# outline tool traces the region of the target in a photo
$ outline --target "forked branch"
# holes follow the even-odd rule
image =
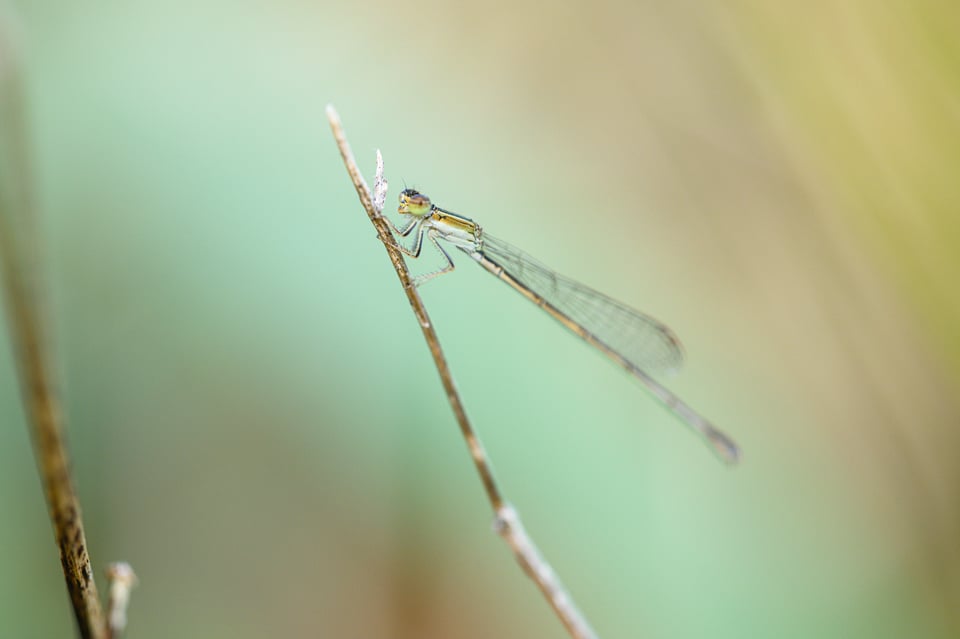
[[[494,528],[510,547],[523,570],[536,584],[571,636],[577,639],[596,639],[595,634],[550,566],[544,559],[523,526],[517,512],[505,499],[496,481],[484,447],[468,418],[438,338],[401,253],[397,248],[388,224],[382,213],[386,195],[387,183],[383,176],[382,156],[377,152],[377,169],[374,193],[370,191],[355,161],[338,115],[332,106],[327,106],[327,116],[342,157],[362,204],[387,251],[432,355],[449,403],[462,433],[495,515]]]

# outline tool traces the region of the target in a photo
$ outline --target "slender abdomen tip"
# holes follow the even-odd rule
[[[735,465],[739,463],[742,457],[742,452],[738,445],[725,435],[719,432],[713,432],[709,437],[714,449],[723,461],[730,465]]]

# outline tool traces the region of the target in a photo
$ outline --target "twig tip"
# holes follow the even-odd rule
[[[138,583],[137,577],[129,563],[123,562],[116,562],[108,565],[105,572],[109,582],[108,620],[109,636],[116,639],[122,634],[127,624],[127,609],[129,604],[131,591]]]
[[[381,214],[386,201],[386,196],[388,187],[388,183],[384,176],[384,165],[381,151],[377,148],[376,155],[376,170],[374,186],[374,208]]]
[[[126,562],[116,562],[108,564],[105,570],[105,574],[111,583],[125,583],[129,588],[137,585],[137,578],[130,564]]]

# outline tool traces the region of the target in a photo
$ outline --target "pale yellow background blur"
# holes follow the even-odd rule
[[[960,636],[960,294],[960,4],[930,0],[823,2],[327,3],[304,0],[201,1],[15,0],[2,3],[3,31],[19,43],[53,329],[75,468],[93,561],[128,560],[142,579],[131,606],[130,637],[325,637],[400,638],[564,637],[561,627],[490,527],[490,513],[407,302],[341,165],[322,111],[336,104],[369,179],[382,148],[393,201],[406,182],[562,271],[663,319],[681,335],[689,355],[684,372],[667,383],[736,438],[746,454],[741,468],[727,469],[628,378],[469,262],[422,289],[468,407],[486,442],[506,491],[601,637],[943,638]],[[0,342],[0,637],[70,637],[73,622],[23,420],[9,343]]]

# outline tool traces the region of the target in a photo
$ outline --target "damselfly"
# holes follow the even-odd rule
[[[416,277],[413,284],[418,285],[454,269],[453,260],[440,242],[445,242],[465,253],[484,268],[542,309],[569,330],[618,364],[643,384],[651,394],[682,421],[704,437],[723,460],[729,463],[736,463],[740,456],[739,448],[732,440],[650,375],[655,372],[675,370],[682,364],[683,351],[679,341],[672,331],[662,323],[607,296],[557,273],[511,245],[486,233],[471,219],[435,206],[428,197],[412,189],[405,189],[400,195],[399,214],[410,219],[401,229],[385,218],[394,231],[402,237],[416,235],[412,248],[395,244],[404,253],[415,258],[420,256],[425,237],[445,259],[444,268]]]

